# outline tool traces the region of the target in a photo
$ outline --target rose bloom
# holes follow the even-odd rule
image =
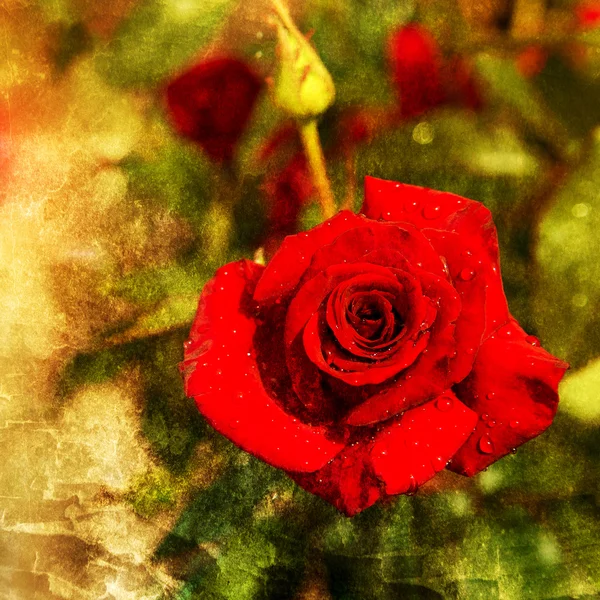
[[[368,177],[361,216],[345,210],[310,231],[287,237],[266,267],[244,259],[221,267],[204,289],[182,362],[186,391],[212,426],[247,452],[284,471],[301,486],[350,516],[391,495],[413,493],[444,467],[470,477],[546,429],[553,420],[558,404],[557,386],[568,366],[545,351],[534,336],[527,335],[509,313],[500,275],[497,236],[490,212],[482,204],[455,195]]]

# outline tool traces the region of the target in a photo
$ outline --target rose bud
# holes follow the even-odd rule
[[[166,96],[171,119],[177,131],[182,135],[199,144],[208,155],[216,162],[228,162],[232,160],[235,148],[246,127],[261,88],[261,79],[243,62],[233,58],[219,58],[202,62],[173,80],[168,86]]]
[[[470,477],[545,430],[552,423],[558,404],[557,387],[568,365],[545,351],[535,337],[526,334],[510,314],[501,282],[497,236],[490,211],[478,202],[447,193],[367,177],[362,215],[344,211],[309,231],[287,237],[266,267],[245,259],[223,266],[203,290],[182,363],[186,391],[212,426],[244,450],[284,471],[301,486],[351,516],[392,495],[410,494],[445,468]]]
[[[398,116],[403,119],[411,119],[442,105],[451,104],[477,110],[481,108],[482,102],[479,91],[466,62],[462,57],[456,56],[451,60],[445,61],[437,42],[427,29],[417,24],[410,24],[399,29],[390,36],[387,51],[392,81],[398,93],[400,105]]]
[[[314,119],[326,111],[335,99],[335,88],[332,78],[316,52],[310,43],[294,24],[287,11],[279,1],[274,1],[277,16],[274,20],[278,35],[276,73],[272,83],[273,102],[290,116],[303,120]]]

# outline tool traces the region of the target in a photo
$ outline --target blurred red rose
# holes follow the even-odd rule
[[[266,166],[267,172],[263,180],[262,189],[266,200],[268,224],[267,230],[268,234],[262,243],[267,256],[271,256],[277,249],[284,237],[297,232],[301,212],[314,196],[315,191],[301,143],[297,127],[293,122],[278,128],[261,148],[258,154],[258,162]]]
[[[415,118],[428,111],[445,104],[451,104],[477,110],[481,108],[482,102],[481,95],[468,65],[464,58],[456,56],[449,60],[444,59],[437,42],[427,29],[417,24],[411,24],[402,27],[393,33],[388,40],[388,61],[390,66],[392,80],[399,96],[399,116],[404,119]]]
[[[576,6],[575,11],[576,20],[577,20],[578,29],[583,30],[596,28],[600,26],[600,2],[585,2]]]
[[[173,124],[179,133],[199,144],[212,159],[218,162],[231,162],[236,145],[243,133],[250,117],[262,84],[258,76],[242,61],[232,58],[219,58],[202,62],[184,73],[170,83],[167,88],[167,104]]]
[[[241,448],[287,473],[300,485],[352,516],[388,495],[411,493],[445,467],[470,477],[547,428],[552,421],[558,404],[557,386],[568,366],[542,349],[537,339],[526,334],[509,314],[500,276],[497,238],[490,212],[480,203],[449,194],[368,177],[362,216],[344,211],[314,229],[287,238],[266,268],[245,259],[222,267],[204,289],[182,362],[186,391],[212,425]]]

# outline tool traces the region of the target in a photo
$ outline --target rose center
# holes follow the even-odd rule
[[[399,316],[392,306],[389,293],[381,292],[361,292],[353,295],[348,302],[346,309],[346,317],[358,335],[367,340],[390,339],[398,331],[402,324]]]

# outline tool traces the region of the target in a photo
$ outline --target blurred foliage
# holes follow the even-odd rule
[[[246,29],[233,0],[113,0],[101,18],[82,1],[39,2],[31,4],[48,39],[46,49],[58,87],[81,69],[94,70],[80,91],[82,134],[93,136],[97,104],[108,103],[117,124],[135,123],[125,145],[113,130],[97,141],[107,151],[94,167],[116,169],[126,181],[125,203],[148,217],[149,226],[130,218],[149,240],[160,241],[165,219],[174,221],[177,241],[155,255],[106,262],[100,284],[84,291],[89,305],[124,306],[129,310],[104,315],[106,327],[69,357],[56,388],[65,403],[80,387],[112,379],[126,369],[137,372],[142,389],[141,432],[156,462],[155,469],[140,475],[124,498],[146,520],[177,513],[175,523],[156,549],[155,560],[171,567],[180,588],[168,598],[254,600],[323,598],[337,600],[439,599],[540,599],[597,598],[600,594],[600,514],[598,510],[600,471],[600,241],[600,31],[543,31],[532,40],[548,53],[538,73],[526,78],[518,67],[517,57],[527,44],[510,27],[510,11],[527,2],[478,2],[479,13],[460,1],[312,0],[296,7],[303,31],[314,29],[312,40],[336,83],[337,102],[321,123],[335,195],[340,202],[354,189],[354,210],[360,207],[364,174],[455,192],[482,202],[492,210],[500,236],[503,278],[512,313],[552,352],[571,363],[573,371],[563,383],[560,415],[547,433],[470,481],[448,474],[443,490],[429,486],[416,495],[371,508],[350,521],[294,484],[281,473],[244,454],[213,431],[184,394],[177,366],[202,287],[221,263],[253,254],[269,241],[271,199],[265,194],[264,177],[285,164],[287,154],[270,162],[258,156],[283,119],[263,93],[233,164],[217,165],[172,130],[163,97],[165,83],[200,56],[239,49],[262,75],[270,72],[274,46],[264,16],[268,4],[258,3]],[[343,112],[356,106],[389,109],[397,102],[387,63],[386,42],[391,31],[414,19],[430,28],[447,57],[459,53],[469,60],[485,101],[479,112],[447,105],[376,131],[369,139],[340,150],[338,124]],[[310,203],[301,207],[296,228],[306,229],[321,221],[318,206]],[[547,3],[548,18],[566,19],[574,9],[570,2]],[[194,479],[203,466],[212,476]],[[229,38],[218,37],[227,22]]]

